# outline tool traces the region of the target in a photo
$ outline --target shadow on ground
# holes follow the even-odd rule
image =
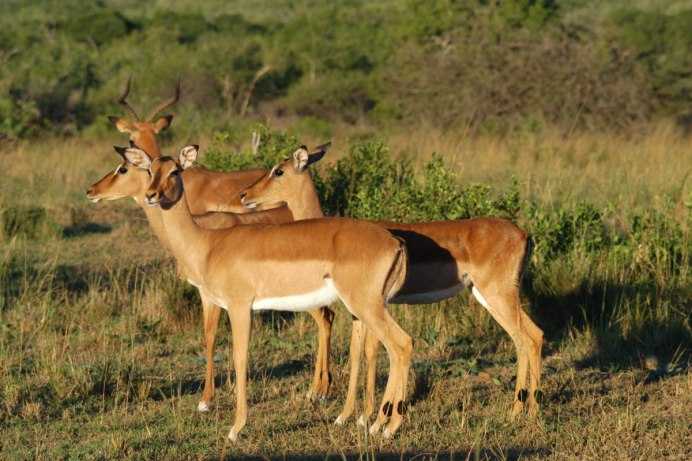
[[[692,337],[684,310],[692,294],[689,289],[662,292],[653,282],[630,284],[616,284],[599,282],[583,283],[569,293],[550,295],[535,291],[530,280],[525,280],[523,292],[529,297],[533,320],[543,329],[547,341],[554,343],[556,348],[573,341],[572,335],[575,330],[584,331],[588,328],[593,340],[593,351],[576,365],[582,368],[595,366],[606,367],[613,366],[624,369],[641,366],[642,357],[653,354],[666,363],[675,360],[682,363],[689,362],[689,352],[692,348]],[[664,314],[655,311],[667,305],[668,313]],[[639,309],[639,313],[632,313],[627,309]]]
[[[375,459],[379,461],[394,461],[407,460],[426,461],[433,460],[437,461],[475,459],[488,459],[517,460],[527,456],[547,456],[551,453],[546,449],[533,449],[509,448],[501,451],[496,449],[492,450],[486,449],[467,451],[446,450],[440,453],[408,451],[396,452],[374,452],[374,459],[372,452],[355,453],[351,452],[336,453],[264,455],[246,454],[211,456],[207,457],[204,461],[232,461],[236,460],[257,461],[275,460],[288,461],[303,461],[346,460],[370,460]],[[227,451],[231,451],[232,447]]]

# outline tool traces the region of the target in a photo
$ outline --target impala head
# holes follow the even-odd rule
[[[165,116],[153,122],[154,118],[162,111],[176,103],[180,95],[180,80],[179,75],[176,83],[175,94],[174,96],[160,104],[142,121],[130,104],[127,101],[131,83],[131,76],[129,76],[123,93],[118,99],[118,103],[130,114],[131,122],[114,116],[109,116],[110,122],[121,132],[125,132],[130,134],[130,140],[139,146],[156,156],[161,155],[157,140],[156,135],[169,127],[173,119],[172,115]]]
[[[179,160],[169,157],[157,157],[153,158],[143,150],[133,146],[124,150],[124,156],[130,163],[139,169],[148,172],[150,183],[145,193],[145,198],[147,205],[154,206],[159,205],[163,210],[168,210],[180,200],[183,194],[183,185],[181,175],[182,171],[193,163],[197,156],[199,145],[188,145],[181,150]]]
[[[123,161],[117,167],[91,186],[87,192],[87,197],[90,201],[95,203],[104,200],[114,200],[125,197],[138,197],[145,191],[149,184],[150,178],[146,172],[135,167],[127,160],[124,154],[127,148],[114,146],[115,151],[119,154]]]
[[[241,194],[241,201],[246,208],[254,208],[260,205],[270,205],[285,202],[300,189],[304,182],[312,180],[307,166],[320,160],[331,145],[331,141],[308,151],[304,145],[297,149],[290,158],[280,162],[258,181],[246,189]]]

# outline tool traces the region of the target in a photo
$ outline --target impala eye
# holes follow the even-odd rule
[[[278,177],[283,175],[283,170],[277,168],[274,172],[273,174]]]
[[[120,167],[118,170],[119,175],[120,174],[124,174],[127,173],[128,169],[124,167]]]
[[[178,176],[179,172],[180,171],[176,169],[176,170],[171,171],[170,176]]]

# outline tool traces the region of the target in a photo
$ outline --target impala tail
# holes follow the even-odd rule
[[[521,262],[517,276],[517,282],[519,286],[520,286],[526,272],[531,256],[533,248],[533,243],[531,237],[527,235],[526,240],[524,251],[524,256]]]
[[[402,239],[397,238],[399,246],[394,262],[386,279],[383,289],[383,294],[385,294],[385,302],[387,302],[396,295],[403,285],[406,278],[407,263],[408,257],[406,247]]]

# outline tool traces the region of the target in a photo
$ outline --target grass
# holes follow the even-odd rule
[[[155,240],[141,214],[129,200],[91,205],[82,196],[88,185],[116,166],[116,157],[101,146],[109,143],[78,139],[6,146],[0,158],[0,210],[41,207],[46,218],[35,235],[12,231],[0,237],[0,459],[367,459],[690,459],[691,394],[689,309],[692,297],[689,264],[671,270],[656,250],[626,257],[614,250],[602,253],[571,251],[530,270],[524,301],[548,336],[544,350],[544,404],[539,419],[508,420],[516,360],[511,341],[478,304],[466,295],[431,306],[391,308],[394,316],[416,341],[406,422],[393,440],[370,438],[351,421],[344,428],[331,425],[345,399],[350,319],[338,305],[333,347],[334,399],[321,405],[305,401],[316,343],[313,324],[305,315],[256,315],[252,337],[249,423],[238,446],[224,442],[235,412],[228,320],[223,320],[217,345],[217,396],[208,415],[195,411],[203,383],[203,343],[200,311],[195,294],[175,280],[173,264]],[[505,183],[511,174],[525,180],[525,192],[545,208],[559,210],[566,199],[579,198],[619,206],[610,218],[625,229],[634,212],[658,209],[662,197],[678,204],[664,218],[685,225],[685,201],[690,199],[687,176],[692,159],[689,140],[663,128],[639,139],[614,139],[596,135],[527,135],[522,138],[497,140],[431,133],[392,136],[388,141],[393,151],[424,162],[432,151],[441,152],[465,180]],[[381,393],[387,368],[383,354],[377,372]],[[689,251],[689,237],[681,243]]]

